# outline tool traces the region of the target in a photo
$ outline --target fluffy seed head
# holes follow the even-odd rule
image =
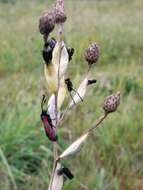
[[[103,108],[106,113],[110,113],[116,111],[117,108],[120,102],[120,92],[118,92],[116,93],[111,95],[106,98],[103,105]]]
[[[64,23],[66,21],[67,17],[65,13],[61,10],[56,8],[55,11],[55,21],[57,24],[60,23]]]
[[[40,17],[39,22],[39,30],[42,35],[47,35],[51,32],[52,32],[55,26],[55,16],[53,11],[48,11],[46,12]]]
[[[89,65],[90,65],[97,62],[99,57],[99,49],[96,43],[92,43],[85,51],[85,58]]]

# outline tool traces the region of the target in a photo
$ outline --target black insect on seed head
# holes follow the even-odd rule
[[[52,59],[52,53],[54,48],[56,44],[56,40],[53,38],[49,39],[44,45],[44,47],[42,51],[43,57],[44,60],[46,64],[49,64]]]
[[[73,49],[75,48],[67,48],[67,50],[69,57],[69,61],[73,60],[72,59],[72,55],[73,56],[75,50]]]
[[[56,44],[56,42],[55,38],[52,37],[52,38],[47,41],[49,42],[47,42],[49,46],[50,46],[53,50]]]
[[[46,64],[49,64],[52,59],[52,56],[53,50],[57,42],[55,39],[56,38],[52,38],[50,39],[46,42],[45,43],[42,51],[43,57],[44,60]],[[67,50],[69,57],[69,61],[72,60],[72,57],[74,53],[74,48],[67,48]]]
[[[86,85],[90,85],[96,83],[98,81],[95,79],[91,79],[93,80],[88,80],[88,84]]]
[[[68,168],[64,167],[63,168],[63,172],[66,176],[67,177],[70,179],[73,179],[74,177],[74,176]]]
[[[72,100],[73,100],[74,104],[76,104],[72,96],[71,92],[74,91],[77,95],[78,93],[78,95],[82,102],[83,100],[80,95],[73,87],[73,85],[70,79],[71,78],[67,78],[66,80],[65,78],[65,83],[67,87],[67,91],[68,90]]]
[[[49,48],[44,48],[42,52],[43,54],[43,58],[46,64],[49,64],[52,59],[52,50],[49,46]]]
[[[53,141],[57,141],[57,137],[58,138],[56,134],[56,130],[54,125],[52,124],[52,120],[50,116],[44,108],[43,109],[45,102],[46,104],[46,99],[44,94],[41,102],[41,111],[42,109],[41,115],[41,119],[43,123],[45,132],[47,137],[49,138],[49,140]]]
[[[73,85],[70,79],[71,78],[67,78],[66,80],[65,78],[65,83],[67,86],[68,91],[71,92],[73,89]]]
[[[63,167],[58,170],[58,175],[63,175],[65,178],[72,179],[74,178],[74,176],[69,169],[63,166]]]

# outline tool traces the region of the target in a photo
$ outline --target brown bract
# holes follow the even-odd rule
[[[99,58],[99,49],[96,43],[92,43],[85,51],[85,58],[86,60],[89,64],[90,65],[97,62]]]
[[[106,113],[110,113],[116,111],[117,108],[120,102],[120,92],[118,92],[116,93],[111,95],[106,98],[103,105],[103,108]]]
[[[52,32],[55,26],[55,18],[54,11],[48,11],[46,12],[40,17],[39,22],[39,30],[42,35],[47,35],[51,32]]]
[[[65,13],[61,10],[57,9],[55,9],[55,21],[57,24],[60,23],[64,23],[66,21],[67,17]]]

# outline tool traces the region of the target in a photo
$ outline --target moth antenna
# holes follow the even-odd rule
[[[46,102],[46,99],[45,98],[43,104],[47,103]]]
[[[42,96],[41,105],[41,110],[44,111],[43,108],[43,107],[46,102],[46,100],[45,95]]]
[[[41,109],[43,112],[43,107],[44,95],[42,96],[41,105]]]

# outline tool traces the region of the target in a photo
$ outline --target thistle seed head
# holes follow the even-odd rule
[[[39,22],[39,30],[41,34],[45,36],[49,35],[50,32],[52,32],[55,26],[55,16],[53,11],[48,11],[46,12],[40,17]]]
[[[57,24],[62,23],[64,23],[66,21],[67,17],[65,13],[61,10],[56,8],[55,11],[55,21]]]
[[[92,64],[97,62],[99,57],[99,49],[96,43],[92,43],[85,51],[85,58],[89,65],[93,65]]]
[[[120,92],[116,92],[118,93],[115,93],[111,95],[106,98],[103,105],[103,110],[104,108],[105,113],[110,113],[116,111],[117,108],[120,102]]]

